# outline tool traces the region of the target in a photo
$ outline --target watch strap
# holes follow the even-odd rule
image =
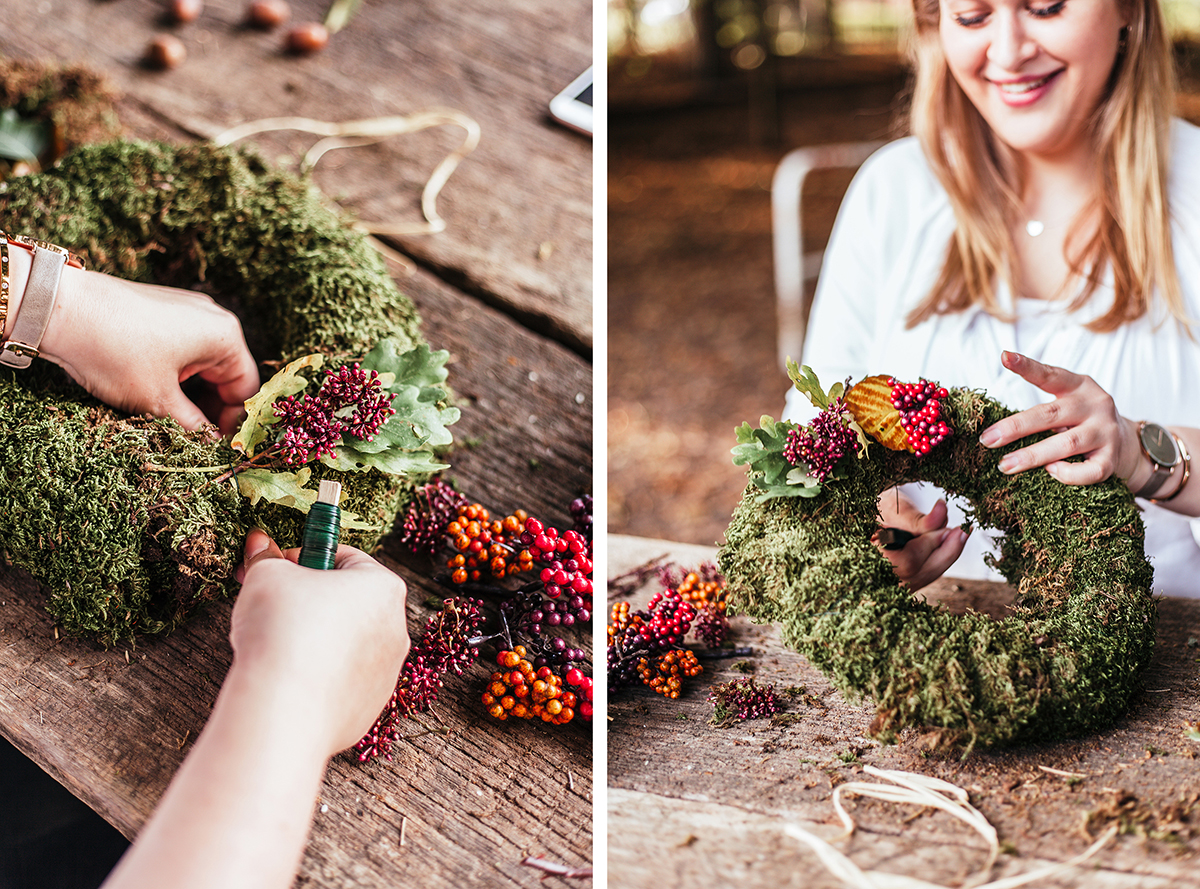
[[[1151,476],[1143,487],[1136,492],[1135,496],[1141,498],[1150,498],[1161,488],[1168,478],[1172,475],[1174,467],[1167,467],[1152,461],[1152,464],[1154,468]]]
[[[54,306],[63,269],[68,260],[67,251],[38,245],[35,249],[29,277],[18,313],[13,323],[10,337],[0,345],[0,365],[16,368],[26,368],[39,353],[39,348]]]

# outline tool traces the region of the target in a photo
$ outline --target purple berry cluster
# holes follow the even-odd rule
[[[399,738],[400,719],[427,710],[436,701],[446,674],[462,675],[477,659],[478,650],[467,641],[478,634],[485,621],[481,600],[457,597],[445,600],[442,611],[431,618],[418,641],[413,644],[390,700],[371,730],[354,747],[359,762],[365,762],[380,756],[390,760],[394,744]]]
[[[719,648],[724,642],[731,628],[728,620],[723,612],[713,603],[706,603],[698,610],[693,629],[695,636],[701,640],[710,648]]]
[[[415,553],[423,553],[431,557],[436,557],[444,542],[447,525],[456,518],[460,506],[465,506],[469,499],[439,478],[418,488],[404,515],[400,540]]]
[[[783,705],[772,684],[765,686],[757,686],[752,676],[713,686],[707,700],[714,706],[714,722],[723,723],[735,720],[744,720],[770,716],[783,710]]]
[[[384,392],[377,372],[371,371],[369,375],[356,363],[327,373],[316,395],[303,394],[282,399],[273,405],[275,414],[282,422],[280,445],[285,463],[299,465],[332,453],[344,434],[362,440],[371,440],[395,410],[390,406],[394,396]]]
[[[888,385],[892,387],[891,402],[900,414],[900,424],[907,434],[910,444],[917,454],[926,454],[952,434],[952,429],[941,417],[941,401],[949,396],[948,390],[922,378],[917,384],[899,382],[893,378],[888,378]]]
[[[804,464],[808,466],[809,473],[820,482],[824,481],[838,461],[847,453],[855,452],[858,448],[857,437],[847,424],[843,416],[846,410],[844,399],[839,397],[832,400],[827,408],[814,419],[811,427],[800,427],[790,430],[783,454],[792,465]]]

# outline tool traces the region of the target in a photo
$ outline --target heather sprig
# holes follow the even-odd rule
[[[395,411],[391,406],[394,396],[384,392],[379,374],[372,370],[369,375],[356,363],[327,372],[317,394],[302,393],[281,399],[273,405],[274,413],[279,420],[279,435],[277,442],[284,462],[290,465],[300,465],[333,453],[345,435],[367,442],[372,440],[380,428]]]
[[[756,684],[753,677],[746,677],[713,686],[707,700],[714,706],[713,724],[720,725],[727,724],[735,720],[739,721],[770,716],[783,710],[783,706],[773,683],[762,687]]]
[[[844,398],[839,396],[831,400],[826,408],[815,417],[810,427],[790,429],[784,451],[785,458],[794,465],[806,465],[811,476],[823,483],[838,462],[844,455],[858,450],[857,434],[848,426],[848,415]]]
[[[403,518],[401,540],[413,553],[422,553],[435,558],[443,544],[447,525],[455,519],[460,506],[468,505],[468,498],[438,477],[417,490]]]
[[[421,636],[412,646],[389,702],[369,732],[355,746],[358,761],[363,762],[382,756],[390,760],[394,744],[399,738],[400,719],[428,710],[436,701],[446,674],[462,675],[477,659],[478,649],[468,642],[478,634],[485,620],[481,600],[459,597],[444,600],[442,610],[431,618]]]

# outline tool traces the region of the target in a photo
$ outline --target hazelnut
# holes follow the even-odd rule
[[[187,53],[183,42],[173,35],[159,35],[152,40],[147,48],[145,59],[147,65],[156,69],[163,70],[175,68],[185,60]]]
[[[179,23],[188,23],[196,20],[200,15],[203,9],[203,0],[173,0],[170,4],[170,15],[173,20]]]
[[[290,8],[284,0],[254,0],[247,8],[246,19],[251,26],[263,29],[270,29],[281,25],[290,18]]]
[[[314,22],[308,22],[294,26],[288,33],[286,43],[287,49],[294,54],[305,55],[312,54],[324,49],[329,40],[329,34],[327,30],[322,24]]]

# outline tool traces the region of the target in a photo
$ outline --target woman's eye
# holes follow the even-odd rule
[[[953,17],[955,22],[960,26],[969,28],[981,25],[987,18],[987,13],[978,13],[976,14],[954,14]]]
[[[1029,6],[1029,11],[1030,15],[1040,18],[1047,18],[1052,17],[1060,13],[1063,9],[1065,5],[1065,0],[1061,0],[1049,6],[1041,7]]]

